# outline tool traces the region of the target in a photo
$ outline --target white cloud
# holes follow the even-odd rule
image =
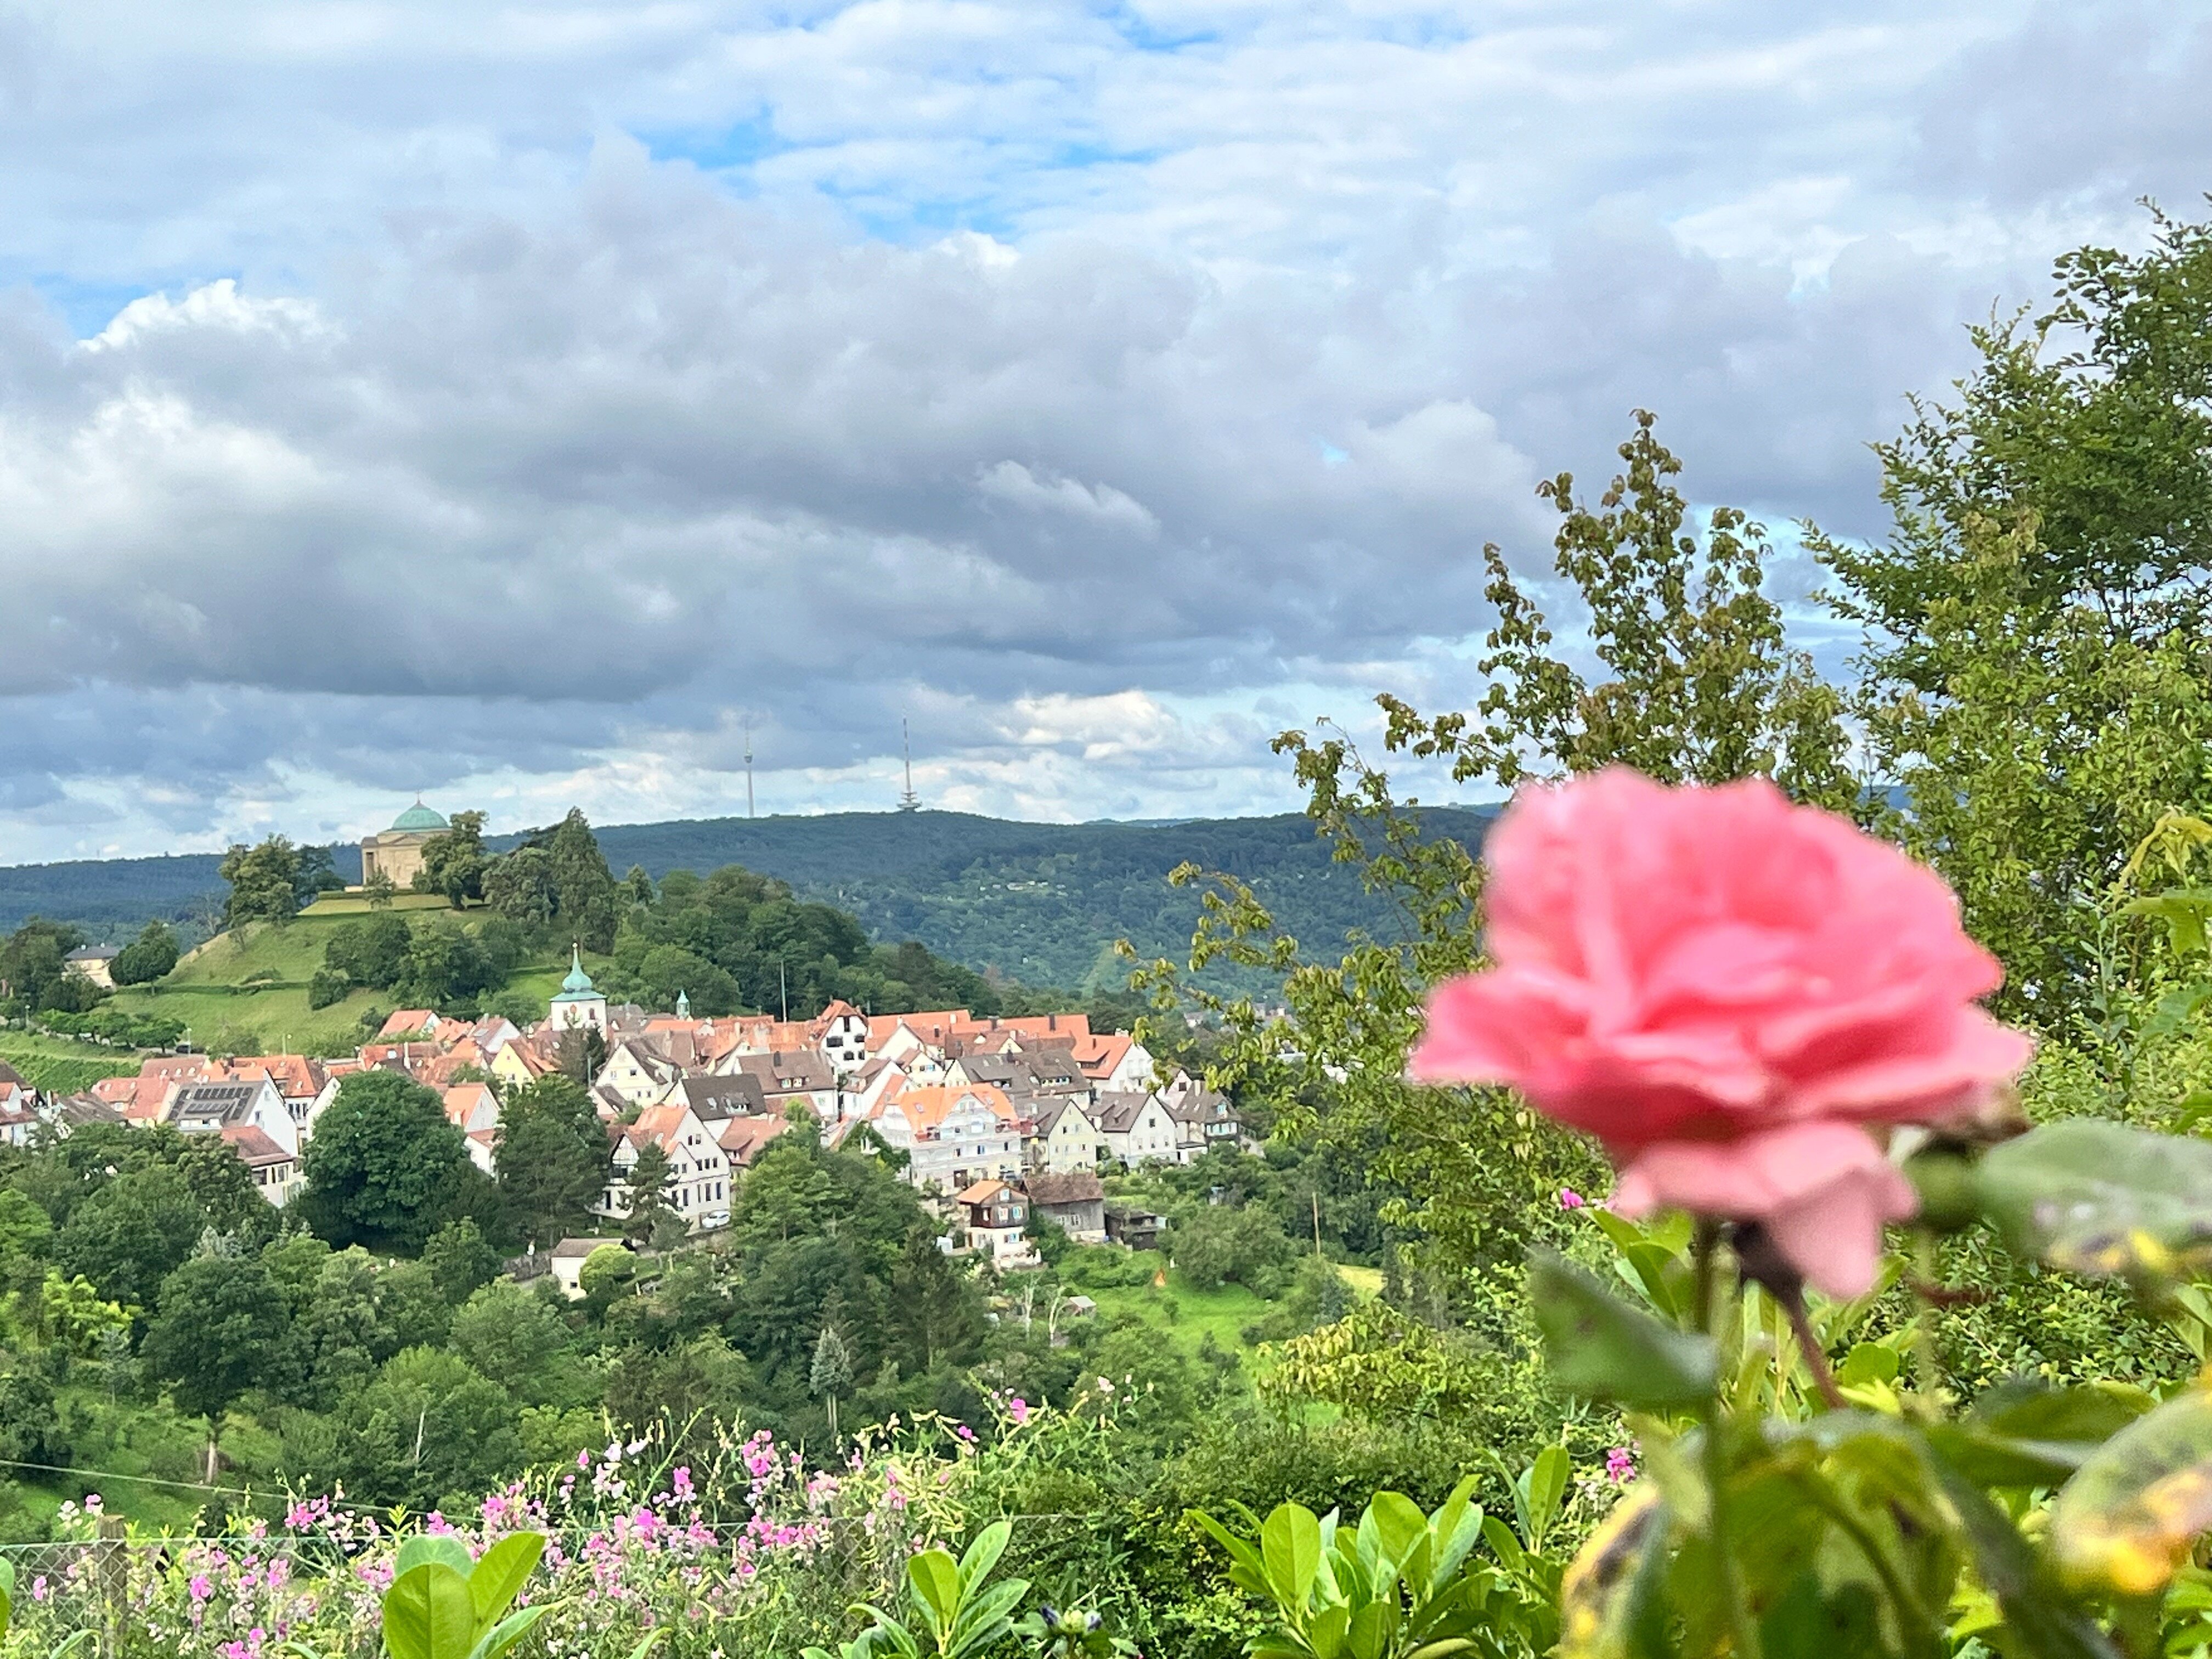
[[[0,210],[9,225],[0,305],[1,859],[217,840],[244,826],[374,822],[389,795],[436,786],[531,821],[570,797],[610,819],[724,809],[741,794],[742,713],[785,806],[888,801],[899,714],[915,717],[919,778],[933,799],[1058,817],[1282,807],[1291,793],[1264,738],[1386,684],[1430,702],[1472,700],[1462,641],[1482,627],[1480,543],[1542,571],[1552,524],[1532,485],[1563,466],[1601,483],[1633,406],[1656,408],[1695,493],[1866,535],[1881,526],[1866,447],[1961,362],[1960,321],[2035,294],[2051,254],[2085,237],[2141,239],[2128,199],[2148,187],[2183,207],[2212,170],[2200,85],[2212,26],[2148,5],[1754,3],[1627,9],[1595,0],[1160,0],[1110,9],[1048,0],[663,0],[331,6],[215,0],[186,15],[102,0],[41,0],[0,21]]]

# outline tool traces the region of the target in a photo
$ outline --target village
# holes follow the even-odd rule
[[[573,1291],[584,1258],[619,1235],[636,1205],[630,1178],[646,1149],[657,1148],[669,1172],[661,1202],[692,1236],[709,1236],[730,1224],[732,1185],[775,1137],[810,1121],[826,1145],[887,1153],[945,1227],[939,1247],[1005,1270],[1037,1265],[1030,1219],[1054,1224],[1078,1243],[1152,1243],[1160,1218],[1141,1209],[1109,1213],[1102,1172],[1156,1163],[1188,1163],[1215,1148],[1249,1148],[1243,1122],[1230,1101],[1176,1066],[1164,1079],[1152,1054],[1129,1031],[1096,1032],[1082,1012],[981,1018],[963,1009],[872,1016],[839,1000],[804,1021],[757,1015],[694,1018],[684,998],[667,1015],[607,1000],[576,954],[543,1020],[524,1029],[505,1018],[449,1018],[425,1007],[396,1010],[351,1058],[176,1053],[145,1058],[137,1076],[111,1077],[76,1095],[43,1096],[0,1065],[0,1139],[25,1146],[41,1128],[63,1137],[84,1123],[114,1123],[219,1136],[246,1165],[260,1195],[281,1208],[300,1190],[303,1153],[345,1077],[375,1067],[401,1073],[437,1092],[476,1165],[494,1175],[503,1097],[588,1053],[592,1098],[609,1139],[608,1181],[593,1207],[608,1236],[534,1243],[530,1259]]]

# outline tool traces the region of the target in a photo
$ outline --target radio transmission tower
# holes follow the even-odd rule
[[[920,800],[913,788],[910,741],[906,718],[902,718],[902,740],[904,765],[905,787],[900,797],[897,810],[902,812],[915,812],[920,810]]]

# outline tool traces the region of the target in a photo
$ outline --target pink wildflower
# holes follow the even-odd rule
[[[1023,1397],[1017,1395],[1009,1401],[1007,1408],[1010,1418],[1017,1427],[1025,1425],[1030,1409]]]
[[[1563,1211],[1574,1211],[1585,1207],[1586,1201],[1582,1195],[1571,1188],[1562,1188],[1558,1194],[1558,1204]]]

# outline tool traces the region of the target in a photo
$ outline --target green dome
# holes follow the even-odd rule
[[[585,997],[595,994],[595,988],[592,980],[581,967],[580,954],[572,951],[572,969],[563,979],[561,988],[563,999]]]
[[[441,831],[449,829],[447,819],[423,805],[419,799],[415,805],[404,811],[395,821],[392,827],[393,831]]]

